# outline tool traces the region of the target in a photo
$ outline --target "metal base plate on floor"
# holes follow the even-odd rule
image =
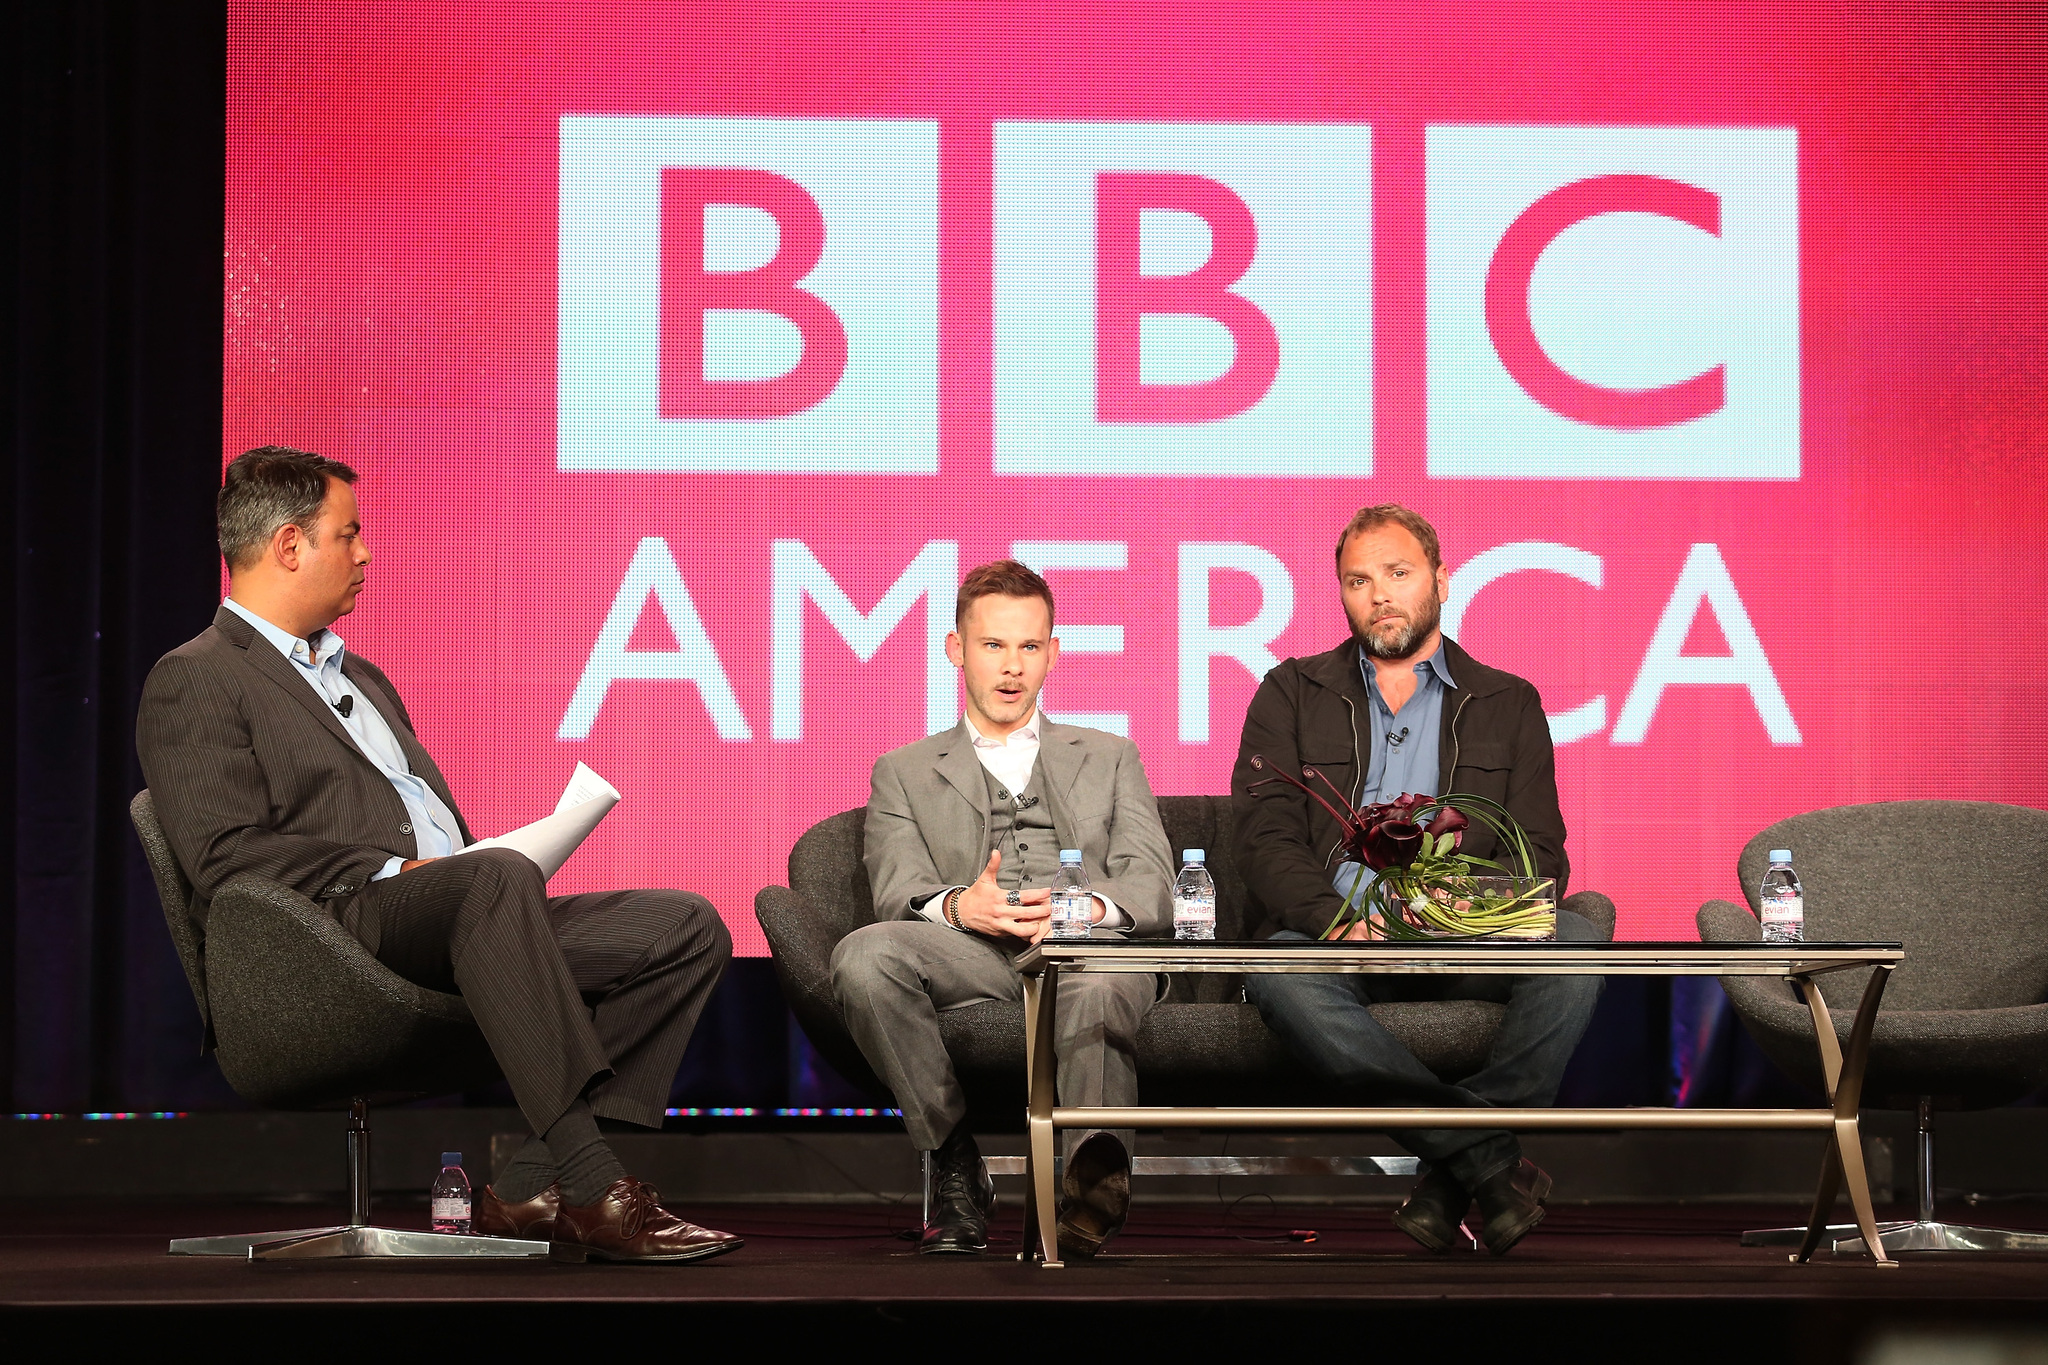
[[[1879,1226],[1879,1238],[1887,1253],[1930,1251],[1982,1252],[2048,1252],[2048,1234],[1987,1228],[1929,1221]],[[1866,1255],[1865,1241],[1852,1228],[1849,1235],[1835,1241],[1834,1250],[1837,1255]]]
[[[1799,1246],[1804,1242],[1808,1229],[1802,1226],[1745,1231],[1740,1237],[1740,1245],[1747,1247],[1772,1246]],[[1820,1243],[1821,1247],[1832,1247],[1845,1239],[1856,1238],[1860,1248],[1860,1229],[1853,1223],[1827,1225]],[[1909,1222],[1894,1221],[1877,1223],[1880,1237],[1893,1229],[1911,1226]]]
[[[550,1246],[548,1241],[437,1233],[362,1225],[336,1226],[228,1236],[175,1239],[170,1243],[169,1254],[228,1256],[257,1260],[353,1258],[548,1259]]]

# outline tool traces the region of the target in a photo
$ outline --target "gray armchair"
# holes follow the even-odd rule
[[[757,896],[755,912],[769,942],[778,979],[797,1019],[815,1046],[848,1078],[879,1097],[887,1092],[863,1059],[839,1014],[829,980],[829,959],[840,938],[875,919],[870,887],[862,863],[863,808],[821,820],[799,839],[789,858],[790,887],[766,887]],[[1148,1014],[1139,1039],[1139,1077],[1144,1105],[1308,1105],[1324,1101],[1323,1087],[1265,1027],[1255,1006],[1243,1002],[1240,977],[1192,974],[1174,979],[1167,997]],[[969,1123],[983,1130],[1021,1130],[1024,1107],[1023,1013],[1019,1003],[991,1002],[941,1013],[940,1027],[969,1101]],[[1466,1076],[1482,1067],[1506,1007],[1484,1000],[1373,1004],[1372,1015],[1427,1065],[1446,1079]],[[1230,797],[1172,796],[1157,799],[1171,849],[1204,848],[1217,889],[1217,938],[1247,938],[1244,886],[1233,856],[1234,816]],[[1598,892],[1580,892],[1563,903],[1612,937],[1615,906]]]
[[[1880,1106],[1918,1109],[1919,1185],[1916,1221],[1879,1225],[1886,1250],[2048,1250],[2048,1236],[1945,1224],[1935,1218],[1934,1110],[1995,1107],[2048,1085],[2048,812],[1999,804],[1956,801],[1908,801],[1829,808],[1779,821],[1748,841],[1737,863],[1750,908],[1715,899],[1699,909],[1697,923],[1702,941],[1758,940],[1757,893],[1772,848],[1791,848],[1804,891],[1805,935],[1809,940],[1897,940],[1907,949],[1876,1018],[1864,1089]],[[1810,1015],[1786,981],[1731,976],[1722,982],[1738,1016],[1764,1052],[1783,1070],[1815,1088],[1823,1088]],[[1846,1033],[1858,982],[1819,977],[1821,990]],[[1863,1249],[1853,1224],[1831,1229],[1843,1251]],[[1773,1230],[1745,1235],[1750,1245],[1788,1240]]]
[[[369,1225],[371,1102],[472,1088],[499,1080],[500,1071],[462,998],[417,987],[381,964],[329,914],[282,883],[251,875],[230,880],[209,903],[203,934],[191,913],[196,897],[158,823],[151,793],[144,789],[131,802],[131,819],[154,876],[167,924],[201,1015],[206,1040],[231,1087],[254,1105],[287,1109],[348,1108],[348,1224],[234,1236],[175,1239],[171,1254],[246,1256],[253,1259],[389,1256],[547,1256],[547,1242],[425,1233]]]

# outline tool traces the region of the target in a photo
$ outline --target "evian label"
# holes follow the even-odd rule
[[[1765,939],[1781,941],[1796,941],[1803,937],[1803,897],[1798,895],[1784,896],[1766,896],[1762,905],[1762,923]]]

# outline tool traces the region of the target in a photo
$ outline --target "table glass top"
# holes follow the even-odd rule
[[[1862,966],[1893,966],[1904,959],[1903,947],[1895,942],[1744,942],[1704,943],[1696,941],[1548,942],[1460,939],[1361,941],[1260,940],[1242,941],[1127,940],[1102,938],[1044,942],[1021,952],[1014,964],[1028,976],[1049,967],[1075,971],[1263,972],[1428,972],[1725,975],[1803,975]]]

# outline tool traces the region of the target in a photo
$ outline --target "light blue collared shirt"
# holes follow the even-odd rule
[[[1437,795],[1441,718],[1446,690],[1455,688],[1441,644],[1433,654],[1413,667],[1418,685],[1397,716],[1382,696],[1372,661],[1361,652],[1361,668],[1370,699],[1371,743],[1365,784],[1358,799],[1361,805],[1392,800],[1404,794]]]
[[[1370,700],[1371,743],[1366,778],[1359,796],[1359,806],[1392,800],[1406,794],[1437,796],[1441,719],[1446,692],[1455,688],[1441,643],[1431,656],[1413,666],[1418,685],[1397,716],[1382,696],[1372,661],[1361,650],[1360,665]],[[1359,863],[1348,862],[1338,865],[1332,883],[1346,897],[1364,869]]]
[[[401,744],[380,712],[341,671],[345,642],[329,628],[317,633],[323,650],[316,664],[310,643],[294,636],[229,598],[223,605],[248,622],[292,663],[296,671],[330,708],[347,695],[358,698],[348,715],[334,713],[366,758],[391,782],[406,810],[421,858],[442,857],[463,848],[459,820],[426,782],[411,772]],[[380,880],[397,874],[405,859],[393,856],[371,879]]]

